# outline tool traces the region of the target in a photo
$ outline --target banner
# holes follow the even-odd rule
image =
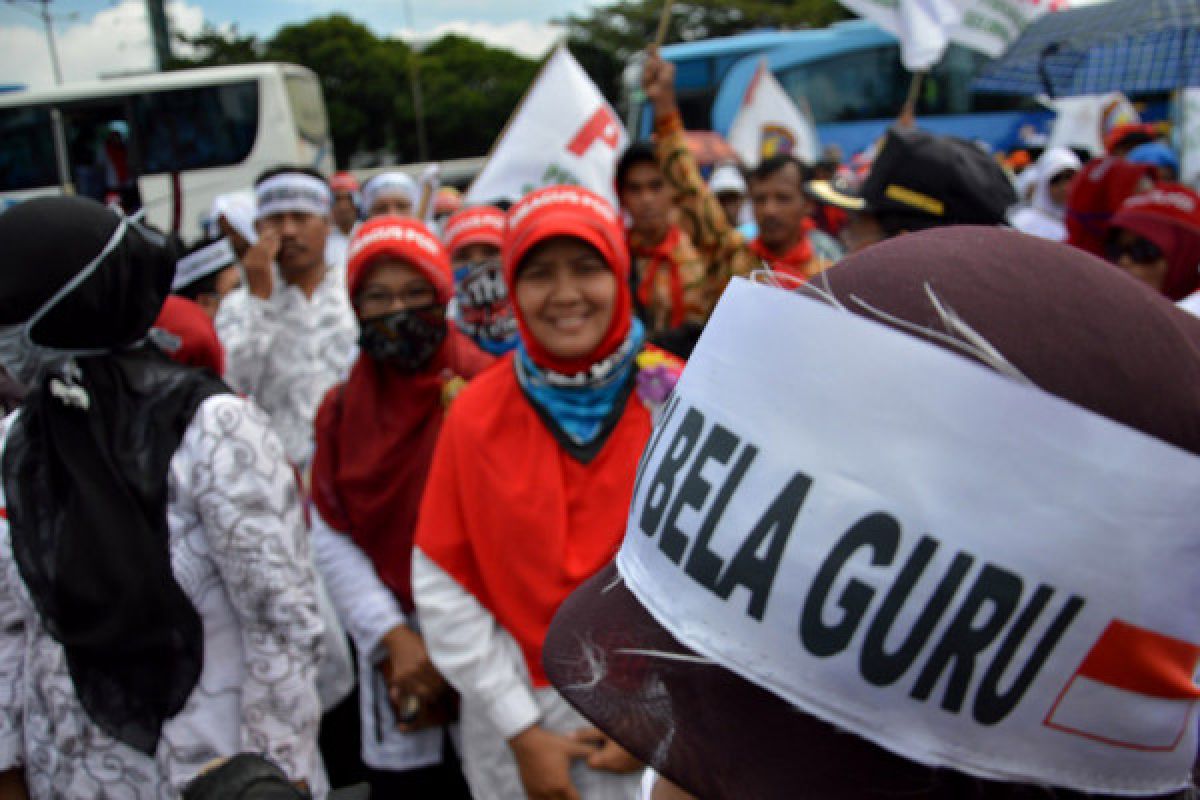
[[[722,296],[641,457],[618,567],[626,585],[658,623],[690,650],[775,694],[787,703],[912,761],[987,778],[1123,795],[1163,794],[1187,785],[1196,752],[1200,618],[1195,510],[1200,458],[980,365],[964,356],[821,301],[735,278]],[[781,399],[804,397],[804,414],[787,410]]]
[[[514,202],[534,189],[559,184],[580,185],[599,193],[615,205],[614,175],[615,163],[627,142],[627,135],[618,117],[595,85],[565,47],[559,47],[546,62],[495,144],[484,167],[465,195],[466,204],[490,203],[500,199]]]
[[[1066,8],[1063,0],[927,0],[840,0],[841,4],[860,16],[871,20],[900,40],[903,65],[911,72],[927,71],[939,61],[950,41],[995,58],[1003,54],[1029,23],[1045,12]]]
[[[1181,169],[1180,182],[1200,192],[1200,88],[1190,88],[1179,92],[1180,114],[1180,124],[1177,130],[1177,144],[1181,159]]]
[[[771,72],[763,58],[747,89],[741,106],[731,125],[728,141],[748,169],[753,169],[762,160],[778,154],[790,154],[809,164],[815,163],[819,153],[819,140],[815,127],[807,114],[801,112]]]

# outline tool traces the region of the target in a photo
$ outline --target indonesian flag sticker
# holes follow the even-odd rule
[[[1119,620],[1110,623],[1061,692],[1044,723],[1047,727],[1117,747],[1146,751],[1173,751],[1184,736],[1200,691],[1193,680],[1200,657],[1200,646],[1135,626]]]

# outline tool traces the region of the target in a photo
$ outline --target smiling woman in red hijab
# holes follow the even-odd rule
[[[660,351],[645,348],[643,327],[631,314],[628,253],[617,214],[601,197],[578,187],[551,187],[531,194],[510,210],[503,256],[505,280],[512,289],[521,342],[518,350],[466,389],[448,416],[432,467],[419,521],[413,575],[414,594],[433,662],[462,695],[463,768],[476,800],[540,797],[624,798],[637,796],[637,775],[621,774],[637,767],[624,752],[595,732],[549,686],[541,665],[541,648],[549,622],[564,597],[611,560],[620,542],[638,460],[650,431],[654,375],[679,367]]]
[[[445,308],[453,290],[449,258],[435,236],[416,220],[382,215],[360,226],[348,247],[347,288],[359,320],[361,352],[346,382],[329,391],[316,417],[316,452],[313,466],[314,538],[318,564],[336,607],[358,650],[363,761],[370,767],[391,773],[371,775],[375,791],[390,797],[403,793],[451,798],[467,796],[461,777],[452,765],[443,765],[448,687],[429,662],[413,612],[410,571],[413,537],[420,499],[446,409],[456,391],[493,361],[446,321]]]

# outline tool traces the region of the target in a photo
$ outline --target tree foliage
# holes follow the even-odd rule
[[[612,4],[594,7],[586,15],[571,15],[561,22],[567,26],[569,45],[573,53],[614,105],[620,96],[620,76],[630,59],[656,37],[664,0],[618,0]],[[665,41],[669,43],[688,42],[766,28],[793,29],[822,27],[851,15],[835,0],[683,0],[674,4]]]
[[[221,31],[208,25],[197,35],[176,37],[182,46],[172,68],[211,66],[270,60],[294,63],[309,67],[320,77],[339,163],[362,151],[387,151],[403,162],[418,159],[418,142],[411,79],[414,64],[420,76],[430,157],[437,160],[486,154],[539,69],[536,61],[457,35],[446,35],[417,51],[401,40],[376,36],[370,29],[342,13],[283,27],[265,42],[236,30]],[[620,75],[633,56],[655,37],[663,0],[618,0],[564,20],[572,53],[615,105],[620,98]],[[765,27],[786,28],[818,27],[848,16],[836,0],[682,0],[674,5],[667,42],[692,41]]]

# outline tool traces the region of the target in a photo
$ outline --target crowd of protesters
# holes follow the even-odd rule
[[[815,166],[785,154],[703,173],[686,145],[670,64],[651,51],[642,73],[655,135],[626,149],[615,166],[616,206],[582,186],[549,186],[508,202],[436,214],[434,176],[384,170],[367,181],[283,165],[215,203],[208,237],[187,248],[111,208],[72,196],[29,200],[0,214],[0,450],[0,799],[226,797],[601,798],[1192,797],[1200,623],[1195,584],[1200,427],[1200,200],[1151,126],[1114,126],[1101,159],[1048,148],[1018,175],[974,144],[899,125],[884,134],[859,175],[830,149]],[[1071,703],[1080,680],[1118,689]]]

